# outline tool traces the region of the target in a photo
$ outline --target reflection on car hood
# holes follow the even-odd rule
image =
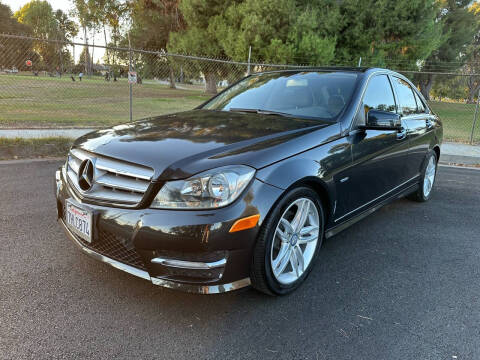
[[[317,120],[300,119],[281,116],[246,113],[233,113],[221,111],[194,110],[186,112],[155,117],[116,126],[110,129],[95,131],[77,139],[73,146],[102,155],[152,167],[155,171],[155,178],[164,179],[174,179],[185,178],[201,171],[229,164],[244,164],[259,168],[314,146],[312,141],[319,143],[319,137],[305,136],[325,127],[338,129],[338,125]],[[337,129],[332,132],[338,134]],[[332,131],[328,131],[331,137]]]

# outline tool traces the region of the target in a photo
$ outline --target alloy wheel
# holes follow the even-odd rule
[[[284,212],[277,225],[272,243],[270,262],[273,274],[279,283],[286,285],[291,284],[300,278],[308,267],[314,256],[319,236],[319,216],[317,208],[312,200],[305,198],[299,198],[290,204]]]
[[[435,160],[433,156],[431,156],[427,165],[424,178],[423,187],[424,197],[428,197],[432,189],[434,183],[436,172],[436,164]]]

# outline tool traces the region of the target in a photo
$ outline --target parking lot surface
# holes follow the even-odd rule
[[[294,293],[286,297],[272,298],[248,289],[220,295],[193,295],[158,287],[84,256],[65,236],[55,218],[56,212],[53,191],[54,172],[59,161],[0,164],[0,359],[104,358],[185,359],[480,359],[480,171],[445,167],[439,169],[435,192],[430,202],[421,204],[402,199],[390,204],[338,235],[324,242],[318,262],[306,282]]]

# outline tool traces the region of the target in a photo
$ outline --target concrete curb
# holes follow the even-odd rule
[[[23,164],[35,162],[45,162],[52,161],[50,162],[57,161],[65,161],[66,157],[52,157],[50,158],[46,158],[26,159],[6,160],[0,160],[0,165],[20,164]]]
[[[480,157],[457,155],[441,154],[440,158],[439,163],[444,164],[454,164],[473,165],[480,165]]]

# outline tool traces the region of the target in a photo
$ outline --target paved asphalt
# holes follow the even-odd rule
[[[440,168],[434,195],[430,202],[422,204],[399,200],[324,243],[319,261],[305,284],[290,296],[278,298],[267,297],[250,289],[214,296],[193,295],[161,288],[102,264],[82,254],[66,238],[55,220],[55,206],[53,194],[53,173],[59,162],[0,164],[0,359],[106,358],[148,359],[480,359],[480,171],[445,167]]]

